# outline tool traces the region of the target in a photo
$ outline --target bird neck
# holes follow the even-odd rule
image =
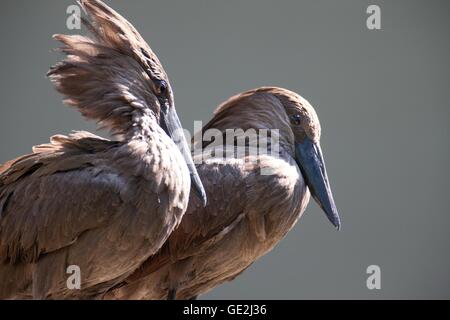
[[[137,113],[133,114],[133,119],[131,128],[127,132],[123,138],[124,142],[143,141],[152,141],[156,139],[160,136],[166,134],[160,127],[155,115],[150,111],[143,113]]]
[[[179,152],[176,146],[159,125],[155,117],[151,115],[141,115],[134,117],[133,125],[123,138],[123,149],[126,150],[124,159],[128,156],[130,160],[134,159],[143,165],[138,166],[147,171],[145,164],[150,164],[154,162],[154,159],[168,159],[170,158],[169,154]],[[145,172],[140,172],[140,174],[145,175]],[[131,165],[134,161],[130,161]]]

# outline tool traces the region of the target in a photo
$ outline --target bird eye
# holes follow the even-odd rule
[[[163,80],[158,80],[154,82],[156,83],[155,84],[156,90],[159,95],[165,95],[167,91],[167,87],[168,89],[167,83]]]
[[[301,116],[298,114],[294,114],[296,115],[291,116],[291,123],[295,125],[300,125],[301,121]]]

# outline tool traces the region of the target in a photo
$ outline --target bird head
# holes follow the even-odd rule
[[[204,206],[206,205],[207,199],[206,193],[191,156],[191,150],[185,138],[183,129],[176,111],[172,90],[169,82],[167,76],[162,79],[158,76],[151,77],[151,71],[149,70],[148,72],[152,89],[152,94],[156,103],[151,105],[152,110],[156,117],[159,121],[159,125],[175,143],[179,149],[186,163],[190,173],[193,189],[197,196],[201,199]]]
[[[207,199],[206,193],[191,156],[191,150],[185,138],[183,129],[176,111],[173,93],[168,77],[161,63],[157,57],[147,45],[146,49],[134,50],[138,52],[137,59],[141,61],[145,71],[143,75],[146,79],[146,83],[150,84],[150,89],[147,93],[154,102],[149,104],[151,111],[158,121],[159,125],[176,144],[184,158],[190,173],[192,186],[195,193],[202,201],[203,205],[206,205]]]
[[[294,157],[298,165],[307,184],[312,196],[325,213],[332,224],[338,229],[340,229],[340,218],[334,201],[320,144],[321,128],[318,117],[314,109],[309,102],[297,94],[289,90],[278,88],[270,88],[269,91],[280,100],[285,112],[285,118],[288,122],[293,138],[291,141],[294,152]]]
[[[340,220],[331,189],[320,144],[321,129],[318,117],[313,107],[304,99],[296,93],[282,88],[272,87],[261,87],[237,95],[229,99],[218,107],[212,120],[203,128],[202,133],[211,127],[223,131],[229,128],[239,127],[244,130],[253,129],[278,129],[279,146],[294,158],[313,197],[325,213],[332,224],[338,229],[340,228]]]

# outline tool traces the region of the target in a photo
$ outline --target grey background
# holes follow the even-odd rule
[[[322,144],[334,193],[343,221],[343,231],[335,232],[315,203],[311,202],[304,217],[279,245],[233,282],[226,284],[203,296],[212,299],[242,298],[331,299],[381,299],[450,298],[449,171],[447,167],[450,162],[449,141],[450,19],[450,1],[334,1],[330,0],[286,1],[141,1],[107,1],[134,24],[160,57],[171,79],[180,116],[185,127],[191,129],[195,120],[208,121],[216,105],[235,93],[263,85],[283,86],[301,94],[315,106],[323,127]],[[51,51],[57,44],[50,38],[53,33],[65,33],[66,7],[74,1],[16,1],[2,1],[0,25],[1,52],[0,67],[0,163],[29,152],[33,145],[46,142],[51,135],[77,129],[95,131],[95,124],[85,122],[77,112],[65,106],[44,75],[59,56]],[[369,4],[381,5],[382,31],[369,31],[366,27],[366,9]],[[366,267],[372,264],[380,265],[382,274],[382,290],[366,289]]]

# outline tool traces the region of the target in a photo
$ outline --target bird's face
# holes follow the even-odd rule
[[[337,228],[340,229],[340,220],[334,200],[328,178],[320,143],[321,127],[316,113],[313,107],[304,99],[292,92],[286,91],[276,95],[282,102],[286,112],[294,138],[295,159],[309,188],[312,195],[315,200],[326,214],[331,223]]]
[[[168,81],[169,80],[160,79],[156,77],[152,79],[153,93],[156,102],[153,111],[156,115],[160,126],[175,143],[179,149],[186,163],[190,173],[192,186],[197,195],[202,201],[205,206],[207,201],[207,200],[205,191],[195,166],[192,159],[190,147],[189,147],[185,138],[183,129],[176,111],[173,96],[172,90]]]

